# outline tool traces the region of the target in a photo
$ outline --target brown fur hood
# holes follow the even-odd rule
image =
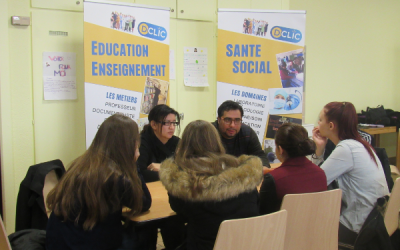
[[[241,193],[253,191],[261,182],[263,177],[262,172],[262,162],[258,157],[243,155],[238,158],[240,163],[238,167],[225,168],[225,170],[218,174],[202,179],[200,185],[203,187],[201,192],[194,196],[191,189],[194,183],[191,183],[194,181],[186,171],[184,171],[175,163],[173,158],[168,158],[162,163],[159,174],[161,181],[169,193],[174,196],[183,199],[193,201],[220,201],[236,197]]]

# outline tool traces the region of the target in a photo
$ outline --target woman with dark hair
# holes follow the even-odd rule
[[[151,182],[158,181],[159,177],[160,163],[169,157],[173,156],[179,141],[178,137],[174,135],[177,126],[179,130],[180,120],[178,112],[166,105],[160,104],[152,108],[148,116],[149,124],[145,125],[141,133],[141,144],[139,149],[140,153],[137,163],[139,170],[143,175],[145,182]],[[150,236],[149,240],[150,249],[156,249],[157,241],[157,228],[161,228],[161,233],[166,249],[174,249],[182,243],[184,238],[184,222],[178,217],[168,217],[170,218],[163,219],[143,227],[143,230],[147,230]]]
[[[277,158],[282,162],[281,166],[264,176],[264,180],[260,189],[260,214],[266,214],[278,211],[281,205],[283,197],[287,194],[307,193],[323,191],[327,190],[326,177],[324,171],[305,157],[315,152],[315,144],[312,140],[308,138],[308,134],[305,128],[300,125],[289,123],[285,123],[277,131],[275,139],[276,148],[275,150]]]
[[[226,154],[217,129],[209,122],[198,120],[188,124],[184,131],[175,156],[164,161],[161,166],[160,177],[169,194],[171,208],[179,215],[184,217],[187,222],[187,249],[212,250],[214,245],[219,227],[223,220],[258,216],[258,196],[257,187],[262,179],[262,163],[258,157],[242,155],[238,158]]]
[[[156,106],[150,110],[148,117],[149,124],[144,127],[141,133],[140,157],[138,159],[137,164],[146,182],[151,182],[159,180],[158,172],[160,168],[160,163],[169,157],[173,156],[176,148],[179,141],[178,137],[174,135],[177,126],[179,129],[180,119],[178,112],[166,105],[162,104]]]
[[[389,194],[384,172],[382,166],[373,149],[365,140],[363,140],[357,130],[357,126],[358,122],[355,108],[353,104],[349,102],[330,102],[322,110],[319,115],[318,127],[314,128],[313,133],[313,138],[317,146],[313,162],[319,164],[322,162],[321,168],[325,171],[328,186],[332,181],[337,180],[339,187],[342,191],[342,204],[339,229],[339,241],[353,245],[358,234],[364,222],[376,203],[377,199]],[[329,157],[323,163],[323,155],[328,138],[337,146]]]
[[[121,223],[123,205],[131,209],[126,214],[131,217],[149,209],[151,204],[151,197],[146,185],[140,174],[138,175],[135,162],[139,154],[138,148],[139,140],[138,126],[132,119],[119,114],[115,114],[104,121],[97,132],[92,144],[84,154],[76,159],[53,190],[49,194],[47,198],[48,207],[52,212],[47,224],[46,241],[46,249],[50,250],[55,249],[59,250],[68,249],[116,249],[122,245],[123,229]]]

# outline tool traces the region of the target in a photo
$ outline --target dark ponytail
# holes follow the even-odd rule
[[[287,154],[288,158],[300,157],[301,156],[306,156],[314,153],[316,148],[314,141],[308,138],[308,133],[304,127],[300,125],[292,123],[284,123],[278,130],[276,134],[275,140],[276,146],[280,146],[284,149]]]

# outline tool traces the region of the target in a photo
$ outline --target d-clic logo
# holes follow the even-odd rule
[[[279,26],[275,26],[271,29],[270,33],[272,37],[273,38],[279,40],[295,43],[298,43],[302,38],[302,34],[299,30],[293,29],[288,28]]]
[[[165,40],[167,36],[167,32],[165,28],[163,27],[148,23],[144,22],[141,22],[138,27],[139,34],[143,36],[161,41]]]

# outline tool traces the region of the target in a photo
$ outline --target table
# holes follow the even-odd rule
[[[155,181],[157,182],[146,183],[151,195],[152,199],[152,204],[149,210],[138,215],[132,218],[131,220],[137,222],[143,222],[155,220],[164,218],[175,215],[177,214],[170,208],[169,199],[167,191],[160,181]],[[272,163],[271,166],[271,170],[280,166],[282,163]],[[127,207],[122,210],[126,211]]]
[[[375,140],[376,147],[379,147],[380,145],[379,141],[380,139],[380,134],[391,133],[397,133],[397,137],[396,156],[396,167],[399,168],[400,166],[400,144],[399,146],[400,140],[400,135],[397,131],[397,130],[396,126],[388,126],[390,127],[376,128],[358,128],[361,130],[370,134],[374,136]]]
[[[160,181],[155,181],[157,182],[146,183],[151,195],[152,199],[152,204],[149,210],[138,215],[132,218],[131,220],[137,222],[144,222],[163,218],[171,216],[176,214],[171,208],[169,203],[169,199],[167,191]]]

